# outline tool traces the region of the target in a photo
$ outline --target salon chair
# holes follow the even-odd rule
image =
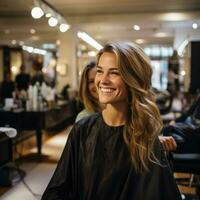
[[[12,153],[12,138],[14,138],[17,134],[17,133],[16,129],[7,127],[0,127],[0,187],[7,187],[13,185],[18,182],[25,176],[25,172],[22,170],[13,166]]]
[[[156,96],[156,103],[159,109],[161,116],[162,119],[164,124],[166,124],[170,122],[171,121],[175,120],[181,114],[182,110],[180,107],[181,107],[180,102],[178,102],[178,107],[177,105],[175,110],[174,106],[175,105],[173,105],[176,100],[173,97],[167,90],[165,91],[160,91],[156,90],[155,92]]]
[[[197,152],[181,152],[183,153],[176,152],[172,153],[172,157],[173,171],[179,173],[185,173],[190,174],[190,177],[188,178],[176,178],[177,184],[180,185],[191,187],[196,189],[196,195],[200,200],[200,153],[199,151]]]
[[[173,96],[167,91],[159,91],[157,90],[155,91],[156,95],[156,103],[160,111],[161,115],[163,115],[169,113],[171,111],[173,100]]]
[[[200,99],[199,95],[187,112],[182,115],[173,125],[166,125],[163,130],[163,135],[168,136],[172,136],[177,143],[177,148],[175,152],[172,151],[171,160],[173,167],[173,171],[175,172],[188,173],[192,175],[189,179],[183,178],[176,178],[178,184],[196,188],[197,198],[200,198],[200,126],[199,122],[200,108]]]

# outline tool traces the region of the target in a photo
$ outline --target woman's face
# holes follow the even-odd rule
[[[93,68],[89,70],[88,75],[88,86],[90,94],[93,98],[98,99],[98,94],[96,90],[95,84],[94,82],[96,74],[96,67],[93,67]]]
[[[97,71],[95,80],[95,84],[99,95],[99,99],[100,103],[107,104],[118,105],[122,106],[127,104],[125,104],[128,94],[126,86],[121,76],[117,66],[116,57],[114,53],[104,52],[100,57],[97,68]]]

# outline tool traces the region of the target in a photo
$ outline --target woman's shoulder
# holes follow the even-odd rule
[[[95,127],[97,123],[98,119],[99,119],[101,114],[99,113],[95,113],[93,114],[92,114],[88,116],[81,119],[75,123],[73,127],[71,132],[71,136],[77,138],[77,137],[84,138],[88,136],[90,133],[91,135],[91,129]]]
[[[93,114],[94,113],[89,112],[87,109],[85,109],[80,112],[78,114],[76,118],[75,122],[77,122],[82,119],[82,118],[87,117]]]
[[[100,116],[100,113],[93,113],[93,114],[91,113],[89,114],[88,115],[83,117],[78,121],[75,123],[75,125],[81,127],[82,129],[85,125],[87,127],[95,123]]]
[[[97,113],[93,114],[89,115],[91,116],[85,117],[74,124],[68,138],[70,142],[77,144],[77,143],[81,143],[87,140],[88,137],[92,134],[96,134],[97,131],[96,129],[98,122],[97,122],[100,116],[100,113]],[[96,131],[92,131],[92,130],[96,130]]]

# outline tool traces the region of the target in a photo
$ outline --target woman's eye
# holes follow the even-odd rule
[[[115,75],[119,75],[121,74],[117,71],[112,71],[111,74]]]
[[[97,69],[96,73],[102,73],[102,70],[98,69]]]

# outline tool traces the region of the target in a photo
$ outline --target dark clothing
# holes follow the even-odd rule
[[[15,85],[13,81],[11,80],[9,81],[3,81],[1,85],[0,91],[1,97],[2,100],[6,98],[12,98],[12,93],[13,93],[15,89]]]
[[[200,120],[200,96],[199,94],[187,111],[183,113],[180,117],[175,120],[177,122],[186,122],[188,118],[188,117],[192,117],[193,120],[198,119]]]
[[[110,127],[105,123],[101,114],[98,113],[83,119],[76,123],[71,132],[64,150],[55,172],[50,182],[43,195],[42,200],[124,200],[182,200],[169,168],[164,154],[161,150],[160,142],[157,139],[156,143],[156,155],[162,164],[162,166],[152,163],[149,166],[150,170],[141,174],[137,174],[135,173],[128,149],[123,139],[123,126],[115,127]]]
[[[189,109],[178,118],[176,119],[174,124],[172,125],[168,125],[164,126],[163,131],[163,135],[168,136],[172,136],[175,140],[178,145],[176,151],[176,153],[199,153],[200,151],[199,145],[200,141],[200,95],[199,95],[192,104]]]
[[[17,75],[16,78],[17,89],[20,91],[23,90],[27,90],[30,82],[30,75],[25,73],[21,73]]]
[[[31,80],[31,84],[34,85],[38,82],[39,82],[40,86],[44,81],[44,77],[42,73],[40,74],[41,73],[34,75]]]

